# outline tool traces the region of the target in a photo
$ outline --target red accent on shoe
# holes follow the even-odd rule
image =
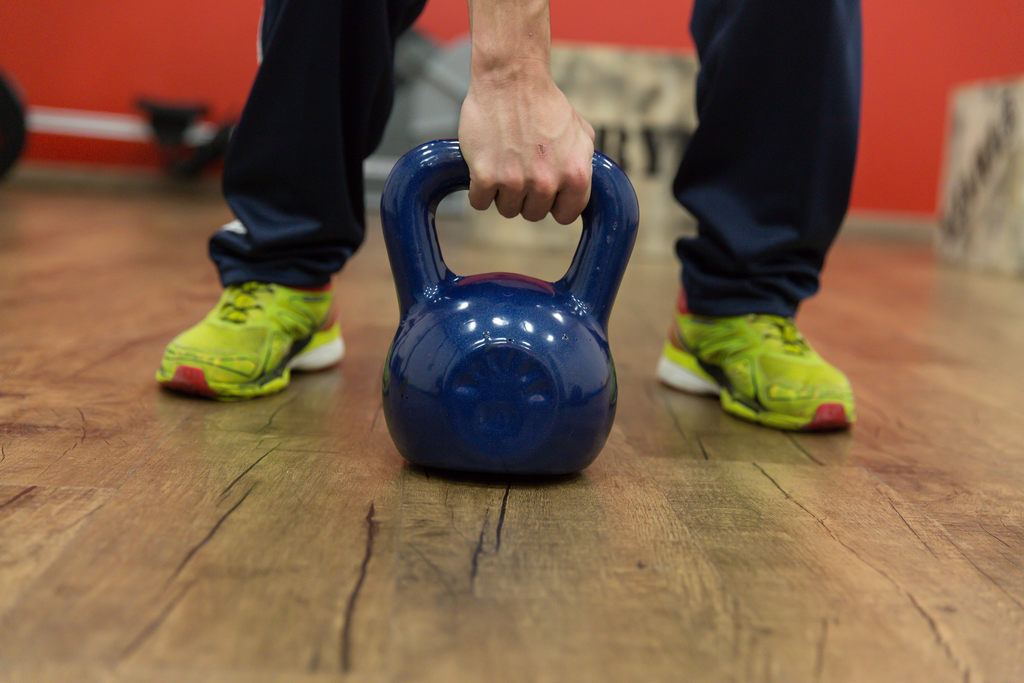
[[[684,290],[680,288],[677,303],[677,312],[684,315],[689,313],[688,305],[686,295]]]
[[[335,324],[338,320],[339,316],[339,312],[336,308],[332,307],[329,311],[327,317],[320,327],[319,331],[327,330]]]
[[[824,403],[818,407],[814,416],[810,422],[803,428],[806,430],[828,430],[845,428],[849,426],[849,422],[843,404],[839,403]]]
[[[196,394],[204,396],[215,396],[216,392],[211,389],[206,381],[204,372],[199,368],[188,366],[178,366],[172,379],[164,384],[167,388],[182,392]]]
[[[678,324],[673,323],[669,328],[667,335],[669,344],[671,344],[676,350],[686,351]]]

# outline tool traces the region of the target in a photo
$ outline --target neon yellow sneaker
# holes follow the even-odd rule
[[[291,370],[317,370],[337,364],[345,353],[339,325],[332,314],[332,290],[315,291],[299,290],[273,284],[249,282],[227,287],[217,305],[200,323],[180,334],[166,348],[156,379],[167,389],[223,400],[238,400],[267,395],[284,389],[289,383]]]
[[[855,421],[853,394],[849,382],[843,373],[823,360],[809,345],[795,327],[792,318],[758,314],[730,317],[702,317],[681,311],[677,315],[657,368],[658,379],[671,387],[693,393],[719,396],[723,409],[732,415],[770,427],[791,430],[829,430],[846,428]]]

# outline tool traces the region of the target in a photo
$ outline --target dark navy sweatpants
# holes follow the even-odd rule
[[[860,0],[696,0],[690,27],[702,62],[697,84],[698,125],[673,184],[676,198],[699,219],[698,237],[679,240],[675,248],[683,264],[683,282],[690,310],[709,316],[757,312],[792,316],[799,302],[817,291],[819,272],[847,208],[857,142],[860,86]],[[226,158],[223,184],[226,200],[245,229],[220,230],[211,240],[210,251],[225,285],[254,280],[297,286],[323,286],[358,248],[365,232],[362,163],[380,141],[393,98],[393,49],[395,38],[413,22],[427,0],[266,0],[262,33],[263,60]]]

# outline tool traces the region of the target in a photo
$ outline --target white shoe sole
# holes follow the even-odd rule
[[[657,366],[656,373],[660,381],[673,388],[695,394],[719,396],[722,390],[718,385],[701,377],[671,361],[668,357],[662,356]]]
[[[323,369],[339,363],[344,356],[345,348],[343,340],[339,338],[306,352],[298,354],[289,364],[290,369],[301,371],[314,371]]]

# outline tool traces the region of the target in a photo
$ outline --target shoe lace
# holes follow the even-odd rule
[[[260,294],[274,294],[274,285],[267,283],[248,282],[240,284],[228,286],[222,298],[218,315],[219,319],[230,322],[241,324],[247,322],[252,311],[263,310]]]
[[[769,343],[780,346],[783,351],[796,355],[804,355],[810,352],[810,347],[806,340],[796,328],[793,319],[776,316],[757,314],[748,315],[748,320],[754,328],[760,332],[762,339]]]

